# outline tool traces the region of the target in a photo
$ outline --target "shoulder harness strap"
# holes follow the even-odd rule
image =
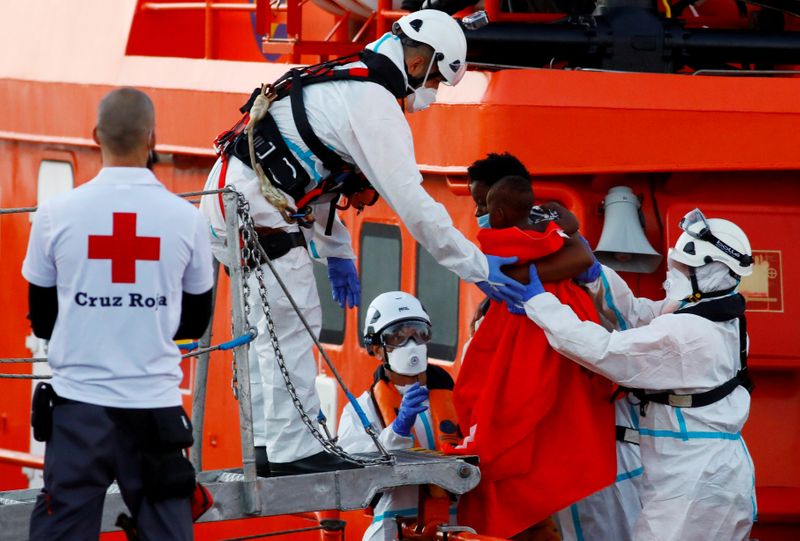
[[[714,403],[726,397],[737,387],[741,385],[750,393],[754,387],[747,368],[747,329],[745,313],[745,300],[742,295],[738,294],[715,300],[687,307],[676,312],[676,314],[693,314],[717,322],[728,321],[738,319],[739,331],[740,368],[734,377],[717,387],[708,391],[691,394],[678,394],[668,391],[656,393],[646,393],[643,389],[622,388],[635,396],[641,401],[640,412],[644,415],[647,402],[654,402],[680,408],[703,407]]]
[[[302,89],[306,86],[324,82],[353,80],[377,83],[382,86],[399,99],[405,96],[404,79],[401,72],[388,57],[365,50],[357,55],[343,58],[333,62],[314,67],[290,70],[289,96],[291,101],[293,119],[305,144],[322,162],[326,169],[333,173],[353,167],[344,162],[338,154],[322,143],[311,127],[305,108]],[[356,60],[363,62],[368,67],[354,67],[346,69],[333,69]],[[286,93],[278,92],[278,99],[284,97]]]

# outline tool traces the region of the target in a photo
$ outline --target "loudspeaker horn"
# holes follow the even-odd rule
[[[595,252],[597,259],[605,265],[619,271],[645,273],[651,273],[657,268],[661,261],[662,257],[650,244],[645,236],[639,216],[640,201],[628,186],[617,186],[610,189],[603,203],[605,214],[605,218],[602,233]]]

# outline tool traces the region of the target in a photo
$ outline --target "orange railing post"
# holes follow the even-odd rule
[[[376,27],[376,36],[382,35],[390,30],[391,24],[387,19],[385,14],[392,9],[392,4],[391,0],[378,0],[377,6]]]
[[[0,449],[0,463],[2,463],[38,469],[43,469],[44,465],[44,458],[42,457],[23,452],[6,449]]]
[[[212,33],[213,29],[212,24],[212,0],[206,0],[204,26],[205,31],[204,34],[204,59],[211,59],[212,47]]]
[[[271,10],[267,0],[256,0],[256,22],[255,26],[257,34],[268,35],[271,31]]]
[[[484,0],[484,9],[490,21],[498,21],[500,12],[500,0]]]

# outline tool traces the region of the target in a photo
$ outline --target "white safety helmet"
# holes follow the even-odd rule
[[[444,83],[452,86],[457,84],[462,78],[466,70],[466,61],[467,45],[465,36],[461,27],[452,17],[441,11],[434,9],[424,9],[404,16],[394,23],[392,29],[394,34],[399,34],[398,30],[411,39],[432,46],[439,71],[444,79]]]
[[[753,271],[753,260],[751,247],[748,238],[742,229],[731,221],[716,218],[706,219],[698,208],[687,214],[680,222],[680,226],[684,231],[678,239],[674,247],[669,252],[669,258],[691,267],[699,267],[713,261],[721,262],[727,266],[731,271],[740,276],[749,276]]]
[[[400,347],[410,338],[429,341],[431,324],[430,318],[417,298],[407,293],[400,291],[393,291],[380,294],[372,301],[367,309],[364,324],[364,346],[377,345]],[[403,331],[398,333],[390,332],[395,328]]]

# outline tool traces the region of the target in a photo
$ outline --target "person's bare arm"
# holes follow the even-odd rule
[[[537,271],[542,282],[556,281],[573,278],[588,269],[594,262],[593,256],[589,249],[576,233],[565,240],[564,246],[558,251],[535,262]],[[507,275],[523,283],[528,284],[528,276],[523,282],[514,274],[508,272]],[[523,270],[527,273],[527,265]]]
[[[579,230],[580,226],[578,219],[572,212],[562,205],[556,202],[548,202],[541,205],[540,206],[547,209],[556,211],[559,215],[559,219],[555,222],[565,233],[571,236],[575,234]]]
[[[523,284],[528,284],[530,280],[529,264],[520,265],[516,264],[514,265],[508,265],[501,267],[501,269],[505,275]],[[540,267],[537,261],[537,269]],[[555,254],[547,257],[550,257]]]

